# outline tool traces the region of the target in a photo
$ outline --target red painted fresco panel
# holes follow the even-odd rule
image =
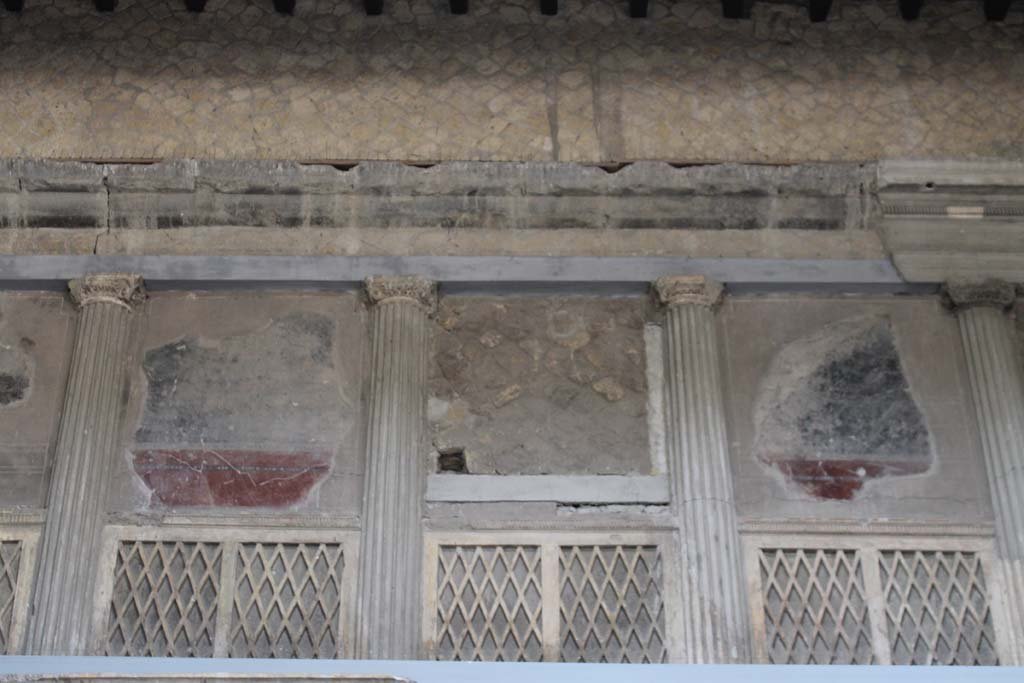
[[[329,454],[310,452],[272,452],[247,450],[187,449],[148,449],[134,451],[134,469],[153,494],[152,502],[172,507],[207,506],[242,507],[286,507],[303,500],[313,487],[328,474]]]

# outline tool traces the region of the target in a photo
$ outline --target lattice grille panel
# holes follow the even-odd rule
[[[854,550],[763,549],[759,555],[766,643],[770,662],[782,664],[867,664],[873,662],[869,616],[860,553]]]
[[[229,655],[235,657],[284,658],[333,658],[339,656],[341,643],[340,626],[341,594],[340,582],[343,562],[341,546],[334,544],[241,543],[238,548]]]
[[[666,660],[665,635],[665,614],[662,592],[662,561],[658,546],[617,546],[563,546],[560,550],[559,566],[560,586],[560,659],[570,662],[617,662],[640,663],[662,662]]]
[[[961,552],[882,551],[880,562],[880,570],[885,600],[886,627],[894,664],[968,664],[997,665],[994,630],[988,596],[979,556],[975,553]]]
[[[452,545],[439,547],[438,556],[437,607],[437,658],[443,660],[521,661],[540,661],[543,655],[541,611],[541,553],[537,546],[473,546]]]
[[[106,646],[107,655],[205,657],[214,656],[214,646],[222,552],[220,544],[194,542],[128,541],[119,543],[118,548]]]
[[[0,653],[11,653],[12,629],[14,621],[15,603],[19,573],[21,568],[23,547],[21,541],[1,541],[0,546]]]

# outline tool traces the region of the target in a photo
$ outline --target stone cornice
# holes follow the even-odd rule
[[[129,309],[145,300],[145,291],[143,279],[141,275],[127,273],[106,273],[89,275],[69,282],[69,290],[72,301],[80,307],[100,303],[107,303],[123,306]]]
[[[723,293],[723,286],[718,282],[703,276],[666,276],[657,279],[653,285],[659,301],[665,306],[686,305],[697,305],[711,308],[717,305],[721,300]]]
[[[429,310],[433,310],[436,306],[437,300],[437,289],[436,282],[419,276],[397,276],[391,277],[376,276],[365,279],[365,288],[370,304],[377,305],[397,300],[410,300],[420,304]]]
[[[942,291],[944,303],[952,310],[959,311],[974,307],[993,307],[1003,311],[1009,310],[1016,301],[1015,286],[1002,280],[990,279],[982,281],[972,281],[966,280],[950,281],[945,284]]]

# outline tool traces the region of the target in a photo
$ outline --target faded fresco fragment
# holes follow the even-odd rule
[[[838,321],[787,345],[775,358],[759,389],[755,410],[756,437],[755,454],[760,461],[776,468],[788,479],[819,499],[851,500],[867,481],[882,477],[924,473],[934,460],[926,422],[909,386],[888,319],[878,315]]]
[[[330,471],[333,449],[331,424],[341,412],[334,377],[334,322],[326,316],[313,313],[294,313],[275,319],[257,331],[221,339],[186,337],[146,351],[142,367],[148,384],[145,406],[132,454],[134,470],[152,492],[152,501],[166,506],[284,507],[302,501]]]

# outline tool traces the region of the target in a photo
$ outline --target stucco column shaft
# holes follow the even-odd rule
[[[945,289],[946,298],[957,313],[968,369],[990,489],[995,520],[997,557],[1005,582],[1005,598],[1012,631],[1009,640],[1016,665],[1024,664],[1024,380],[1017,351],[1014,327],[1008,312],[1016,300],[1014,287],[1007,283],[992,281],[983,283],[948,283]]]
[[[108,489],[117,446],[123,407],[125,372],[131,325],[132,307],[144,298],[141,278],[135,275],[110,274],[90,276],[70,283],[71,299],[80,307],[80,311],[47,499],[47,511],[35,581],[27,650],[32,655],[89,655],[90,621]]]
[[[435,303],[435,284],[420,278],[370,278],[365,285],[371,304],[371,372],[355,650],[358,657],[376,659],[415,659],[420,648],[422,561],[422,505],[424,482],[424,456],[426,383],[429,339],[428,316]]]
[[[725,424],[719,354],[714,310],[722,295],[722,285],[701,277],[666,277],[655,282],[656,293],[667,308],[665,328],[666,416],[669,473],[673,508],[678,518],[682,551],[683,654],[687,663],[720,663],[750,661],[750,625]]]

